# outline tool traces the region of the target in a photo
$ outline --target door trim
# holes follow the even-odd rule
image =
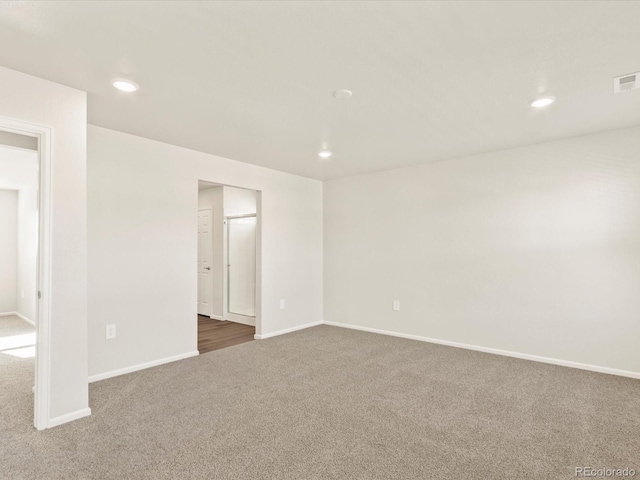
[[[51,246],[52,239],[51,210],[51,158],[53,133],[51,128],[46,126],[4,117],[0,117],[0,130],[38,138],[38,232],[37,265],[37,288],[39,298],[36,303],[36,316],[34,320],[36,325],[35,391],[34,408],[34,425],[36,429],[41,430],[54,426],[51,422],[50,413],[51,381]]]

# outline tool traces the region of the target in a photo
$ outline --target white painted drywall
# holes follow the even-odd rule
[[[38,138],[24,135],[0,130],[0,147],[15,147],[21,150],[27,150],[38,151]]]
[[[53,131],[52,144],[52,187],[51,210],[52,231],[51,248],[51,305],[50,356],[51,370],[49,415],[53,418],[85,411],[88,406],[87,355],[87,299],[86,252],[87,248],[86,225],[86,93],[55,83],[0,67],[0,92],[4,93],[0,107],[0,116],[51,127]]]
[[[211,208],[213,213],[213,233],[212,237],[213,241],[213,248],[212,271],[211,270],[213,295],[212,296],[212,316],[223,319],[223,293],[224,251],[223,247],[224,237],[223,189],[223,187],[215,187],[203,190],[200,190],[198,194],[198,209]]]
[[[260,267],[262,286],[262,329],[258,333],[266,334],[322,320],[322,182],[194,151],[90,125],[88,129],[89,244],[89,317],[90,375],[95,375],[195,351],[197,346],[196,311],[196,288],[198,180],[244,187],[261,191],[258,201],[262,219],[262,261]],[[116,339],[105,341],[105,326],[116,322],[118,335]],[[286,310],[279,309],[279,299],[286,299]]]
[[[640,127],[425,165],[340,179],[324,183],[324,320],[630,371],[640,372],[640,210]],[[401,311],[392,312],[392,300],[400,300]]]
[[[256,214],[258,210],[258,191],[235,187],[224,186],[224,213],[225,217]],[[229,269],[225,268],[222,275],[223,303],[224,319],[249,325],[253,325],[256,323],[250,318],[239,316],[229,311],[229,301],[232,294],[229,290]],[[227,222],[224,230],[223,255],[225,266],[229,261],[229,242],[228,237],[229,231]]]
[[[0,313],[16,312],[17,272],[17,235],[18,225],[17,221],[18,215],[18,190],[0,189]]]
[[[38,176],[38,155],[36,151],[20,148],[16,148],[0,145],[0,188],[13,189],[17,191],[17,267],[15,285],[15,300],[13,310],[34,322],[36,318],[37,270],[37,243],[38,225],[37,202]]]
[[[256,191],[246,189],[227,186],[224,186],[224,215],[227,216],[242,215],[255,214],[257,210],[257,202]]]
[[[228,186],[224,186],[223,200],[225,217],[243,215],[257,214],[258,193],[253,190]],[[247,324],[254,325],[254,322],[249,318],[245,318],[229,313],[228,309],[229,297],[228,291],[229,285],[229,271],[226,267],[223,271],[223,317],[225,320],[240,321]],[[225,265],[227,264],[228,254],[228,229],[226,224],[223,234],[223,246],[222,253]]]
[[[38,230],[37,193],[37,154],[33,154],[33,162],[29,166],[32,170],[32,177],[33,181],[21,188],[18,195],[18,249],[16,307],[16,311],[26,318],[34,322],[36,318],[37,294],[37,262]]]

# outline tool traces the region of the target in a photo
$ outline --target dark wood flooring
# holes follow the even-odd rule
[[[254,340],[255,327],[229,321],[223,321],[212,319],[206,316],[198,315],[198,349],[201,354],[239,344]]]

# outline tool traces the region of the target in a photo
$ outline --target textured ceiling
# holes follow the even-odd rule
[[[332,178],[434,161],[640,124],[640,90],[613,95],[611,77],[640,70],[639,2],[102,2],[0,2],[0,65],[88,91],[90,123],[258,165],[320,179]],[[123,76],[135,80],[142,88],[134,95],[121,94],[110,87],[110,78]],[[539,112],[529,108],[527,102],[543,92],[557,96],[557,103]],[[334,100],[331,92],[345,87],[355,93],[349,101]],[[336,153],[329,161],[318,160],[317,152],[324,144]]]

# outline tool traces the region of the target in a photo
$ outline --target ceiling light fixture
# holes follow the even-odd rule
[[[530,102],[530,106],[536,108],[542,108],[547,106],[555,102],[556,98],[552,96],[547,96],[549,97],[542,97],[534,100]]]
[[[318,156],[324,159],[327,159],[332,156],[332,152],[328,150],[321,150],[318,154]]]
[[[338,90],[334,91],[333,96],[337,99],[348,99],[352,97],[353,93],[353,92],[347,89],[340,89],[342,90]]]
[[[128,93],[133,93],[139,89],[139,85],[136,83],[130,80],[120,78],[116,78],[111,81],[113,87],[119,90]]]

